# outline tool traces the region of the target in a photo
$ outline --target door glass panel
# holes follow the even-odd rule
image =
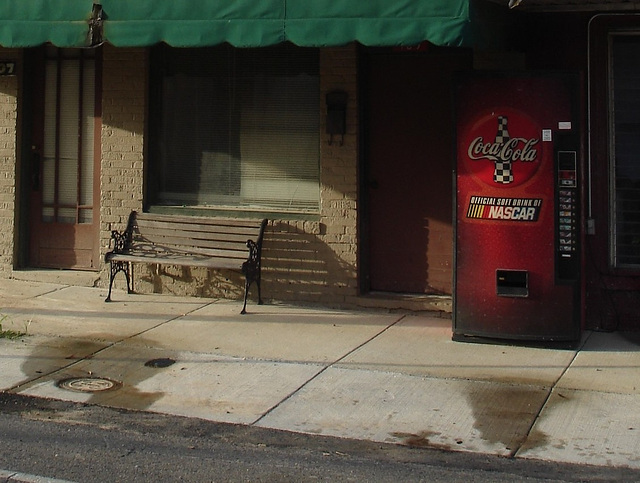
[[[57,87],[58,83],[57,68],[57,63],[54,61],[46,61],[45,109],[45,121],[43,153],[42,192],[42,200],[45,207],[43,210],[43,221],[48,222],[52,222],[54,218],[54,213],[52,208],[48,208],[47,205],[53,205],[55,198],[55,181],[56,137],[57,135],[55,126],[57,99]]]
[[[78,150],[79,118],[79,110],[80,100],[78,96],[79,78],[79,64],[65,60],[61,65],[59,112],[59,131],[58,144],[59,148],[58,199],[60,203],[66,205],[75,204],[77,200]],[[69,223],[70,218],[67,211],[67,216],[61,216],[59,221]],[[75,223],[75,214],[71,222]]]
[[[42,221],[48,223],[50,223],[54,221],[54,212],[53,208],[48,207],[44,207],[42,210]]]
[[[613,201],[612,205],[613,265],[617,267],[640,267],[640,156],[640,88],[640,36],[613,36],[612,41],[612,78],[613,88],[612,92],[613,126],[613,166],[612,185]]]
[[[89,224],[93,222],[93,210],[91,209],[81,209],[79,212],[79,218],[78,222],[82,224]]]
[[[95,134],[94,130],[95,108],[95,61],[86,59],[84,63],[83,80],[82,121],[82,151],[81,156],[82,162],[80,176],[81,176],[80,195],[79,201],[81,205],[91,205],[93,198],[93,171],[94,149]],[[78,219],[80,223],[84,223],[83,219],[86,219],[86,213]],[[89,219],[88,223],[91,223],[91,215],[89,212]]]
[[[76,222],[76,208],[60,208],[58,211],[58,222],[62,223],[73,224]]]
[[[55,162],[55,158],[51,157],[46,157],[43,161],[43,175],[42,198],[44,206],[54,204],[54,198]],[[46,221],[52,221],[51,219]],[[50,211],[53,213],[53,210]]]
[[[58,200],[61,205],[75,205],[77,200],[77,184],[78,166],[77,159],[69,158],[61,158],[59,161],[59,177]]]

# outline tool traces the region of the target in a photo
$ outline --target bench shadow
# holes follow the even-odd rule
[[[355,259],[352,264],[340,258],[323,239],[327,227],[317,222],[304,222],[270,221],[265,231],[262,252],[262,276],[261,280],[262,298],[267,303],[271,300],[324,304],[328,305],[345,302],[346,298],[356,296],[357,290]],[[244,276],[237,271],[149,264],[137,264],[134,268],[134,289],[143,293],[159,293],[234,300],[241,300],[244,294]],[[249,303],[256,305],[258,298],[257,286],[253,284],[249,291]],[[350,246],[347,250],[356,249]]]

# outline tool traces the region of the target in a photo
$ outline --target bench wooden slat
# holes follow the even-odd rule
[[[134,240],[140,239],[142,240],[146,239],[173,238],[190,239],[195,244],[206,244],[212,242],[223,242],[235,244],[239,246],[246,246],[247,239],[253,239],[254,241],[259,237],[259,233],[255,233],[250,235],[243,235],[229,234],[197,232],[182,230],[170,230],[146,229],[142,232],[134,232]]]
[[[155,225],[160,226],[182,226],[194,228],[206,231],[214,231],[218,230],[227,231],[235,229],[240,230],[244,229],[258,233],[259,229],[253,220],[245,221],[241,221],[222,219],[216,219],[179,217],[159,216],[139,215],[136,219],[138,225],[143,226]]]
[[[204,257],[200,258],[191,256],[187,257],[178,255],[172,256],[168,256],[164,254],[158,257],[157,262],[155,261],[153,256],[147,253],[135,255],[135,252],[129,253],[117,254],[111,257],[110,260],[119,261],[139,263],[150,263],[148,264],[159,263],[165,265],[188,266],[222,269],[239,270],[244,260],[219,259],[214,261],[209,257]]]
[[[243,243],[250,238],[256,238],[260,236],[260,228],[255,226],[249,227],[240,227],[236,226],[226,227],[214,225],[171,223],[165,221],[161,222],[154,221],[150,222],[138,222],[134,229],[134,233],[142,235],[149,233],[169,233],[173,232],[180,233],[187,233],[189,237],[209,239],[217,239],[236,240]]]
[[[243,261],[247,260],[248,253],[248,249],[240,250],[229,250],[207,249],[196,247],[172,245],[167,245],[159,243],[149,244],[147,249],[143,244],[134,245],[129,249],[126,250],[122,253],[129,254],[137,254],[141,256],[146,253],[159,259],[161,254],[165,254],[168,259],[177,255],[185,257],[191,256],[196,257],[207,257],[212,258],[210,265],[214,268],[217,259],[231,259]]]
[[[259,236],[260,230],[241,227],[231,227],[225,230],[218,227],[214,229],[208,229],[203,225],[170,225],[166,223],[153,223],[149,224],[139,224],[134,228],[137,233],[143,234],[147,232],[158,232],[183,231],[188,233],[199,234],[206,237],[213,236],[224,236],[243,237],[247,238]]]
[[[244,252],[246,257],[247,252],[246,239],[242,241],[204,240],[196,240],[180,233],[174,235],[172,234],[168,235],[156,234],[158,235],[147,234],[142,237],[134,237],[134,244],[156,244],[166,246],[190,246],[195,248],[229,250]],[[258,239],[255,236],[253,240]]]
[[[137,212],[136,219],[142,221],[154,220],[161,221],[166,221],[170,223],[181,224],[197,224],[231,226],[243,226],[256,227],[256,221],[262,221],[255,218],[239,218],[217,217],[175,215],[152,213],[145,213]]]

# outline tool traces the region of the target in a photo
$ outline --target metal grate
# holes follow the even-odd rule
[[[56,384],[59,388],[75,392],[88,392],[90,393],[114,390],[121,388],[122,384],[116,381],[110,379],[98,377],[76,377],[59,380]]]

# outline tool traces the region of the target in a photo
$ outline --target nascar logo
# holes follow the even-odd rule
[[[505,198],[472,196],[467,211],[467,218],[476,219],[504,220],[526,222],[534,222],[538,220],[542,204],[542,199],[536,198]]]

